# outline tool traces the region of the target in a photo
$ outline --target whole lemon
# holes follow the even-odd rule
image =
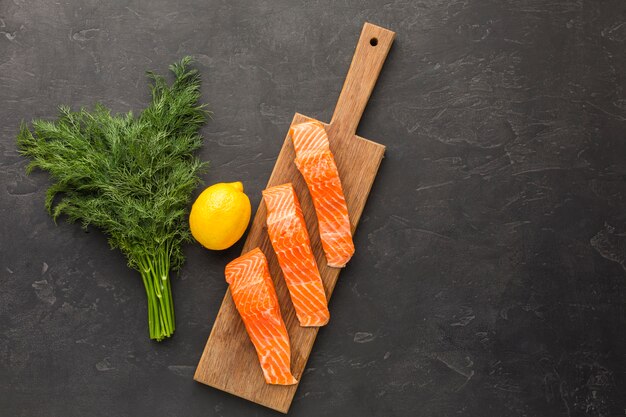
[[[231,183],[218,183],[207,188],[198,196],[191,209],[189,220],[190,229],[193,236],[201,245],[212,250],[222,250],[231,246],[241,238],[247,227],[251,214],[251,206],[249,198],[245,193],[241,181]]]

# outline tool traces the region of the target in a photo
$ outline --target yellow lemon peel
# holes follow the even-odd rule
[[[243,184],[239,182],[219,183],[206,188],[198,197],[192,207],[189,219],[190,230],[195,239],[202,245],[208,249],[215,250],[227,249],[238,241],[244,233],[250,220],[251,212],[251,206],[249,198],[244,192]]]

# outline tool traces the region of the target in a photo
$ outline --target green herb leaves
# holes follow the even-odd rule
[[[130,266],[142,273],[148,296],[151,337],[158,340],[171,335],[174,329],[173,310],[169,288],[169,268],[178,269],[184,261],[181,244],[190,238],[187,220],[187,209],[191,194],[199,182],[198,172],[206,166],[194,156],[194,151],[201,146],[201,138],[198,131],[208,115],[204,105],[198,105],[200,81],[197,71],[189,68],[191,58],[187,57],[170,67],[176,79],[170,86],[163,77],[150,72],[152,103],[137,117],[129,114],[113,116],[104,106],[96,105],[92,112],[84,109],[73,113],[68,107],[61,107],[59,119],[53,122],[41,120],[32,121],[32,132],[24,123],[16,140],[21,154],[31,159],[28,170],[39,168],[50,173],[53,183],[47,191],[46,206],[53,218],[66,215],[69,221],[79,221],[85,227],[92,225],[102,230],[109,238],[110,245],[121,250],[126,256]],[[152,281],[146,282],[148,276]]]

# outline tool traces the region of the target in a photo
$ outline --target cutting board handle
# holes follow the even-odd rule
[[[358,125],[393,41],[395,36],[395,32],[366,22],[363,27],[351,64],[330,123],[330,128],[333,132],[332,137],[336,140],[351,137],[355,134]]]

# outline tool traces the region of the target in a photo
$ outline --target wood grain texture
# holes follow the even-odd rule
[[[375,84],[394,37],[394,32],[366,23],[362,32],[331,123],[325,126],[329,134],[330,147],[335,157],[348,207],[352,231],[356,229],[385,150],[384,146],[355,135],[356,128]],[[195,380],[276,410],[287,413],[298,386],[274,386],[265,383],[254,348],[249,339],[229,292],[227,291],[194,376]],[[258,247],[265,253],[281,307],[281,311],[291,339],[292,359],[292,373],[300,381],[319,329],[300,327],[266,229],[266,208],[262,199],[241,253]],[[268,187],[291,182],[299,198],[326,293],[330,297],[337,282],[340,269],[328,267],[321,245],[314,208],[306,184],[294,164],[295,153],[291,139],[287,134],[269,180]],[[291,125],[314,119],[296,113]]]

